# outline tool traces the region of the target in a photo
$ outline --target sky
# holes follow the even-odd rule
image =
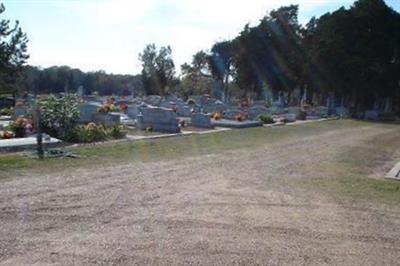
[[[172,55],[177,68],[185,62],[190,62],[192,57],[197,51],[210,49],[215,42],[234,38],[243,28],[245,24],[256,25],[261,18],[270,10],[284,5],[295,4],[299,5],[299,19],[302,24],[306,23],[312,16],[318,16],[335,10],[342,6],[349,7],[354,0],[139,0],[0,0],[5,5],[6,10],[2,17],[13,20],[19,20],[23,31],[27,33],[29,40],[28,46],[30,58],[28,63],[36,66],[47,67],[55,65],[66,65],[86,71],[104,70],[109,73],[120,74],[138,74],[141,70],[140,62],[138,56],[148,43],[155,43],[158,47],[169,44],[172,48]],[[386,0],[387,4],[400,11],[400,0]]]

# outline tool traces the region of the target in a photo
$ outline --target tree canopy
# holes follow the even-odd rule
[[[144,48],[143,53],[139,54],[139,59],[142,63],[142,79],[144,88],[147,95],[154,94],[158,94],[164,96],[171,86],[172,87],[175,80],[175,66],[171,54],[172,54],[172,50],[170,46],[162,47],[158,50],[155,44],[149,44]]]
[[[27,53],[27,44],[28,40],[26,34],[22,30],[17,20],[13,26],[9,20],[3,19],[2,16],[5,10],[4,5],[0,3],[0,93],[13,90],[17,77],[26,61],[29,57]]]
[[[20,91],[26,91],[35,94],[41,94],[67,92],[74,93],[81,87],[84,94],[90,94],[96,92],[102,95],[109,95],[113,94],[120,95],[133,95],[143,94],[144,92],[140,75],[121,75],[109,74],[103,71],[89,72],[84,72],[78,69],[71,68],[67,66],[55,66],[42,69],[37,67],[27,66],[23,68],[21,77],[18,80],[16,84]]]
[[[368,108],[390,109],[390,105],[400,110],[400,14],[387,6],[383,0],[358,0],[349,9],[341,8],[334,12],[325,14],[319,18],[313,18],[304,26],[298,23],[298,6],[294,5],[279,8],[270,12],[255,26],[246,25],[236,38],[231,40],[215,43],[208,54],[210,71],[214,79],[222,85],[224,95],[228,95],[229,83],[235,83],[245,96],[250,92],[264,98],[269,94],[274,95],[284,92],[290,96],[297,88],[311,102],[314,94],[318,94],[323,99],[333,94],[337,101],[358,111]]]

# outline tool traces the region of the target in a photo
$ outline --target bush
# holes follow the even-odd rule
[[[261,114],[263,115],[258,115],[257,120],[263,122],[265,124],[271,124],[275,123],[275,122],[272,117],[268,115],[265,115]]]
[[[7,107],[9,108],[4,108],[0,110],[0,115],[8,116],[12,116],[14,113],[14,111],[12,107]]]
[[[101,126],[98,126],[94,123],[88,123],[90,124],[76,126],[66,137],[67,140],[71,142],[85,143],[89,143],[99,141],[103,141],[107,139],[107,133],[104,127],[100,125]]]
[[[112,127],[107,131],[112,138],[117,139],[125,137],[127,133],[124,126],[120,125],[116,125]]]
[[[42,99],[38,102],[41,109],[41,125],[44,132],[52,136],[63,139],[66,139],[68,135],[70,135],[77,125],[79,120],[78,97],[74,94],[67,94],[62,98],[57,98],[53,95],[49,95],[47,98]]]
[[[116,139],[123,138],[126,134],[124,127],[119,125],[108,128],[102,125],[97,125],[94,123],[88,123],[90,124],[76,126],[70,133],[67,137],[68,142],[85,143],[89,143],[101,141],[105,141],[109,139]]]

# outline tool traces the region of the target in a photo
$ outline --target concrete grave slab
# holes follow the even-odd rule
[[[212,120],[212,124],[217,127],[236,128],[246,128],[259,127],[263,126],[263,123],[259,121],[253,121],[249,120],[243,121],[230,120],[224,119],[220,119],[222,120]]]
[[[390,179],[394,179],[400,181],[400,162],[398,162],[395,166],[385,177],[385,178]]]
[[[31,149],[36,148],[37,143],[36,141],[36,137],[27,137],[25,138],[3,139],[0,140],[0,151],[13,151],[18,150]],[[62,141],[58,139],[54,138],[43,138],[43,144],[47,147],[52,146],[56,146],[56,144],[58,144],[62,143]]]

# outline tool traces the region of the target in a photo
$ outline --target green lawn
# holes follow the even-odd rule
[[[387,124],[373,124],[365,122],[346,120],[313,123],[295,126],[235,130],[210,134],[168,138],[164,139],[116,143],[118,144],[92,145],[69,149],[80,156],[80,158],[60,158],[40,160],[14,154],[0,155],[0,178],[12,178],[20,174],[35,173],[48,173],[61,171],[69,167],[83,167],[94,164],[109,165],[121,163],[130,163],[177,159],[190,156],[199,156],[207,154],[218,154],[227,150],[251,149],[257,147],[262,143],[273,143],[294,138],[300,139],[312,135],[350,127],[362,127],[366,126],[392,129],[400,126]],[[339,201],[363,201],[376,200],[384,204],[391,203],[400,204],[400,182],[371,178],[363,171],[365,164],[367,170],[376,165],[390,159],[390,155],[397,150],[400,135],[391,133],[386,136],[380,136],[379,146],[372,138],[371,143],[355,149],[349,150],[339,156],[333,167],[342,169],[336,176],[313,178],[303,178],[296,185],[307,190],[325,194]],[[351,175],[345,173],[350,171]]]
[[[316,191],[325,195],[335,200],[340,203],[348,203],[350,202],[367,204],[370,203],[378,203],[393,206],[399,206],[400,202],[400,182],[398,181],[383,179],[375,179],[365,176],[339,176],[337,177],[327,177],[313,178],[299,182],[300,187],[308,191]]]
[[[226,150],[230,150],[257,147],[260,143],[273,142],[295,137],[300,138],[308,136],[311,134],[354,125],[359,126],[361,122],[345,121],[331,121],[322,123],[312,123],[303,125],[286,127],[262,128],[258,128],[234,130],[210,134],[183,136],[162,139],[99,145],[88,145],[75,148],[67,148],[82,157],[80,158],[60,158],[40,160],[29,158],[20,154],[10,154],[0,155],[0,177],[8,177],[10,173],[21,170],[28,169],[31,171],[45,171],[68,167],[83,167],[94,162],[101,164],[110,164],[118,162],[150,161],[159,160],[169,160],[189,156],[197,156],[212,153],[217,153]]]

